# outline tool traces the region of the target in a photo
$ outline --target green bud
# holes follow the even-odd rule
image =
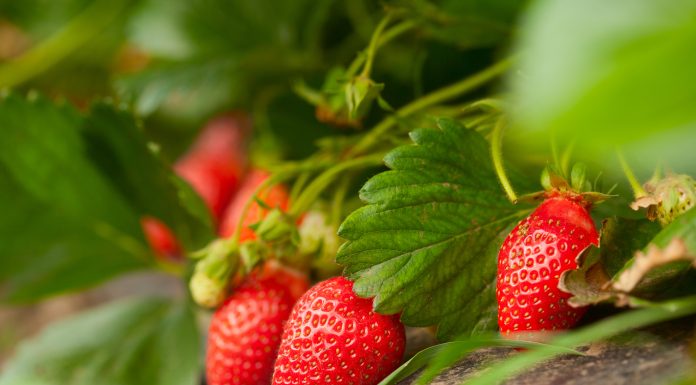
[[[197,263],[190,281],[189,286],[192,297],[196,303],[203,307],[212,308],[217,306],[224,301],[229,285],[230,277],[238,270],[238,259],[233,256],[235,250],[232,243],[228,240],[224,239],[217,239],[209,244],[205,249],[197,254],[203,256]]]
[[[358,120],[367,115],[373,103],[379,96],[381,92],[384,88],[384,84],[376,83],[371,79],[363,76],[357,76],[345,85],[345,97],[348,108],[348,117],[353,120]]]
[[[292,240],[293,234],[296,230],[295,224],[291,217],[279,209],[274,209],[269,211],[265,218],[255,226],[255,231],[259,239],[268,242],[276,242]]]
[[[241,260],[244,270],[247,274],[260,264],[263,260],[267,259],[268,255],[268,251],[264,245],[256,241],[248,241],[250,242],[245,242],[240,245],[240,256]]]

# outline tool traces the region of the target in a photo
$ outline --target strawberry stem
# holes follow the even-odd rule
[[[182,263],[172,262],[174,261],[163,260],[159,258],[155,258],[155,264],[157,269],[165,273],[178,277],[183,277],[184,273],[184,267]]]
[[[381,165],[385,154],[379,153],[342,162],[326,170],[314,179],[299,196],[296,201],[291,202],[291,208],[288,213],[293,217],[296,217],[308,210],[311,205],[318,197],[324,189],[330,185],[338,174],[349,169],[362,168]]]
[[[340,180],[339,184],[334,193],[333,201],[331,207],[331,215],[328,223],[336,225],[338,227],[342,220],[343,203],[347,194],[351,179],[350,176],[346,176]]]
[[[388,24],[391,20],[392,15],[388,12],[385,17],[381,20],[376,29],[372,35],[366,54],[365,64],[361,73],[360,72],[360,76],[368,78],[371,72],[372,66],[379,44],[378,44],[380,36]]]
[[[419,24],[415,21],[411,20],[407,20],[395,25],[383,33],[380,32],[374,50],[378,49],[400,35],[410,30]],[[353,76],[369,56],[365,53],[361,51],[353,61],[346,72],[346,76]]]
[[[517,201],[517,196],[508,178],[504,169],[502,151],[502,132],[507,124],[505,117],[501,117],[495,125],[492,132],[491,139],[491,155],[495,171],[502,186],[509,200],[514,203]]]
[[[392,115],[388,116],[362,137],[360,141],[348,152],[346,157],[351,157],[363,153],[376,143],[378,143],[380,138],[392,127],[399,121],[399,118],[404,118],[410,115],[437,104],[455,98],[475,89],[502,74],[514,63],[514,57],[508,57],[473,75],[448,86],[437,90],[418,99],[404,106],[398,110]]]
[[[621,165],[623,171],[633,191],[635,199],[647,195],[646,192],[638,181],[636,177],[625,158],[620,150],[617,149],[617,156]]]

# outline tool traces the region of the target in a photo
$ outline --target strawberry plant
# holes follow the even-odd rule
[[[561,1],[389,0],[251,1],[80,0],[0,2],[0,385],[43,384],[363,384],[429,383],[440,373],[484,346],[515,348],[514,354],[465,381],[476,384],[497,384],[540,362],[562,355],[577,355],[579,347],[696,313],[696,162],[691,148],[696,141],[696,87],[693,80],[696,7],[692,1]],[[90,304],[65,316],[36,319],[43,306],[67,309],[66,303]],[[439,343],[413,351],[408,336],[416,327]],[[687,384],[695,379],[687,366],[677,378]]]

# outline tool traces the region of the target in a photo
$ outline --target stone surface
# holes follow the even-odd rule
[[[695,368],[688,354],[688,344],[694,329],[692,319],[658,326],[652,330],[626,335],[608,342],[594,344],[580,348],[585,356],[565,355],[541,364],[528,371],[506,381],[505,385],[647,385],[671,384]],[[490,348],[477,351],[440,375],[433,381],[431,385],[450,385],[459,384],[486,365],[516,353],[513,349],[503,348]],[[417,373],[401,382],[401,385],[413,385]]]

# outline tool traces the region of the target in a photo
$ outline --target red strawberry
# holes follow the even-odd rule
[[[194,143],[188,153],[175,164],[174,168],[178,175],[188,182],[202,198],[213,214],[215,221],[219,223],[224,209],[236,191],[246,166],[246,153],[244,145],[244,139],[250,129],[250,123],[246,117],[240,114],[227,114],[219,117],[209,122]],[[171,230],[163,223],[155,218],[149,217],[143,217],[141,223],[146,239],[157,256],[177,257],[182,253],[179,245]]]
[[[148,243],[157,256],[175,259],[181,257],[181,248],[176,238],[169,228],[164,223],[157,219],[149,216],[146,216],[141,219],[141,225]]]
[[[219,232],[222,237],[229,237],[234,233],[243,211],[244,207],[261,183],[263,183],[270,175],[265,171],[256,169],[249,172],[238,191],[233,200],[227,208],[222,220]],[[289,204],[289,196],[287,190],[284,185],[278,184],[264,191],[260,196],[261,200],[269,207],[276,208],[286,211]],[[269,211],[260,206],[257,202],[253,202],[250,207],[244,219],[243,226],[240,237],[240,241],[257,239],[255,233],[249,226],[258,222],[264,218]]]
[[[209,122],[194,143],[187,154],[174,165],[175,171],[184,179],[188,181],[209,207],[215,219],[219,222],[228,203],[237,189],[238,185],[246,166],[246,153],[244,145],[244,139],[249,129],[250,124],[247,118],[241,115],[228,114],[219,117]]]
[[[334,384],[357,385],[374,385],[398,367],[404,351],[405,343],[404,326],[398,321],[398,315],[381,315],[373,311],[371,300],[357,297],[352,291],[353,283],[343,277],[336,277],[319,283],[309,290],[296,304],[285,328],[273,374],[273,385],[299,384],[314,385]]]
[[[571,295],[558,289],[560,275],[565,271],[577,268],[576,257],[591,244],[598,245],[598,234],[581,195],[568,192],[562,193],[552,192],[531,215],[519,223],[506,238],[499,253],[497,281],[498,321],[502,335],[509,335],[516,332],[563,330],[571,327],[585,314],[586,308],[571,308],[566,301]]]
[[[212,385],[264,385],[270,382],[274,362],[284,324],[290,313],[294,302],[308,289],[308,282],[305,276],[267,262],[262,273],[250,275],[233,293],[214,314],[209,330],[206,363],[207,384]]]

